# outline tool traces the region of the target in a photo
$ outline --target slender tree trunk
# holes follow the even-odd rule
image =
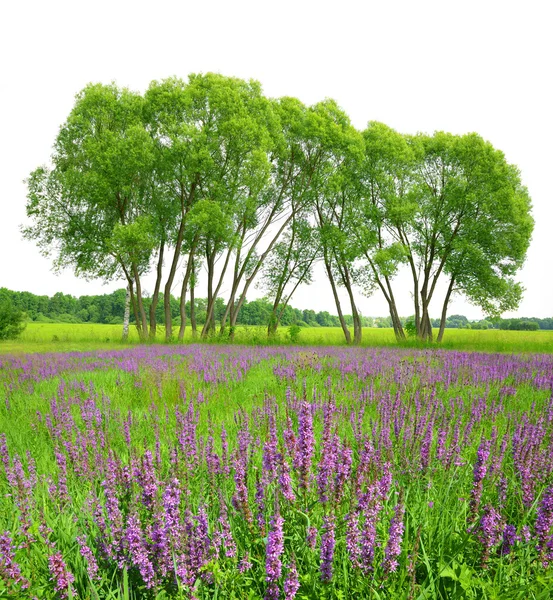
[[[180,301],[180,316],[181,320],[179,329],[178,338],[179,342],[183,341],[186,325],[186,292],[190,278],[192,270],[193,264],[193,255],[192,250],[189,256],[187,267],[183,281],[181,290]]]
[[[128,341],[129,332],[130,310],[131,294],[131,290],[129,285],[127,285],[125,301],[124,317],[122,338],[124,342]]]
[[[446,324],[447,311],[450,298],[452,293],[455,280],[455,276],[452,276],[448,288],[444,302],[440,322],[440,326],[438,335],[437,340],[438,343],[442,342]]]
[[[352,311],[352,315],[354,328],[354,333],[353,344],[358,345],[361,343],[362,335],[361,319],[355,303],[349,270],[345,264],[340,270],[344,286],[346,288],[349,298]]]
[[[183,216],[177,236],[176,246],[174,251],[169,273],[164,288],[164,299],[165,331],[165,335],[167,342],[172,336],[172,324],[170,298],[171,298],[171,291],[179,260],[184,232],[185,219]]]
[[[132,283],[129,286],[130,292],[131,304],[133,311],[133,315],[135,319],[135,324],[139,337],[142,338],[142,334],[141,323],[139,316],[137,302]]]
[[[385,287],[379,275],[375,265],[370,256],[366,251],[365,255],[368,261],[374,276],[375,280],[386,300],[388,304],[395,336],[397,341],[405,340],[405,333],[398,314],[394,296],[389,277],[384,276]]]
[[[351,334],[345,321],[341,307],[338,295],[334,278],[332,274],[331,266],[325,252],[324,260],[327,273],[331,286],[337,310],[339,319],[347,344],[350,345],[351,343]]]
[[[162,275],[163,258],[165,245],[165,240],[161,241],[159,255],[157,265],[155,286],[151,304],[149,310],[150,329],[149,336],[153,339],[156,335],[157,324],[156,313],[159,297],[159,292],[161,283]]]
[[[247,278],[244,287],[237,303],[233,306],[231,306],[230,313],[231,338],[233,340],[234,330],[239,312],[247,296],[247,293],[251,284],[254,280],[259,270],[287,225],[293,217],[295,213],[287,217],[263,253],[259,258],[251,274]],[[243,272],[239,279],[242,280]]]
[[[190,288],[190,320],[192,332],[192,337],[195,339],[197,336],[197,327],[195,307],[195,281],[192,277]],[[194,269],[194,266],[191,268]]]
[[[134,262],[132,266],[133,271],[134,281],[136,285],[136,296],[139,316],[140,318],[141,328],[140,335],[142,340],[146,339],[148,331],[148,326],[146,314],[143,302],[141,285],[140,278],[137,266]]]
[[[273,304],[271,313],[267,329],[267,335],[269,339],[275,335],[278,328],[280,319],[278,313],[278,308],[282,297],[282,293],[280,291],[275,298]]]
[[[385,280],[388,291],[388,300],[389,310],[392,321],[395,336],[398,341],[405,340],[406,338],[397,309],[395,299],[389,278],[385,276]]]
[[[204,337],[210,333],[214,333],[216,328],[215,321],[215,306],[224,278],[230,259],[232,252],[232,247],[229,247],[228,249],[226,258],[216,287],[212,292],[208,302],[206,319],[206,323],[202,332],[202,337]],[[213,272],[214,270],[214,261],[213,263]],[[214,252],[212,256],[216,256]]]
[[[197,179],[192,184],[187,198],[183,187],[181,187],[180,201],[181,203],[181,219],[177,236],[172,260],[168,276],[164,288],[164,309],[166,329],[166,340],[169,340],[172,336],[171,304],[170,306],[171,291],[178,264],[180,257],[188,214],[194,198],[196,189],[199,183]]]

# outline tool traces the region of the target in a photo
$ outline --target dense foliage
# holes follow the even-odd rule
[[[552,357],[469,354],[440,351],[269,348],[159,345],[105,353],[34,355],[0,358],[0,588],[0,596],[52,598],[80,597],[119,600],[125,598],[299,598],[548,598],[553,584],[553,451]]]
[[[24,314],[20,309],[11,302],[10,298],[5,295],[0,293],[0,340],[14,339],[18,337],[25,327]]]
[[[38,167],[28,178],[27,225],[23,232],[47,255],[52,255],[56,268],[72,267],[79,276],[109,280],[124,279],[129,288],[134,320],[142,338],[156,335],[158,305],[162,305],[167,340],[185,335],[187,294],[194,310],[198,270],[204,268],[207,276],[206,313],[201,333],[203,338],[216,330],[216,304],[224,288],[229,292],[218,329],[231,338],[252,284],[263,285],[272,303],[267,333],[274,335],[298,286],[311,281],[315,263],[323,264],[335,301],[338,318],[347,343],[361,343],[363,321],[358,309],[357,293],[383,293],[397,338],[406,337],[396,303],[393,279],[401,269],[411,275],[415,334],[424,341],[433,339],[430,312],[439,280],[448,279],[447,292],[442,305],[438,340],[442,340],[451,294],[460,293],[492,317],[517,307],[523,290],[514,277],[524,261],[533,228],[530,200],[516,167],[507,163],[503,154],[476,134],[403,135],[382,124],[371,121],[363,132],[356,131],[345,112],[331,99],[307,106],[293,98],[266,99],[258,83],[210,73],[152,83],[143,95],[113,85],[89,85],[77,95],[75,105],[56,138],[51,166]],[[171,291],[179,286],[180,327],[173,333]],[[150,303],[145,298],[142,280],[151,270],[156,276]],[[348,309],[343,310],[338,296],[345,289]],[[353,336],[344,317],[346,311],[352,315]],[[198,319],[193,309],[188,317],[193,328]]]
[[[7,298],[12,305],[25,314],[28,319],[40,322],[54,322],[77,323],[82,322],[114,324],[123,323],[126,291],[122,289],[109,294],[76,297],[58,292],[51,297],[34,295],[28,292],[17,292],[0,287],[0,298]],[[340,323],[338,317],[325,311],[316,312],[310,309],[300,310],[287,305],[280,318],[281,325],[300,324],[306,326],[337,327]],[[258,299],[243,303],[237,318],[237,325],[256,325],[267,326],[271,318],[273,303],[266,299]],[[195,298],[195,311],[197,322],[203,325],[206,321],[208,300],[204,298]],[[172,296],[170,300],[172,321],[177,324],[180,322],[180,311],[179,300]],[[222,298],[218,298],[214,304],[214,313],[216,321],[220,322],[227,306]],[[162,307],[159,303],[156,310],[158,323],[165,324],[165,315]],[[369,317],[362,317],[363,326],[373,326],[373,319]],[[149,312],[152,300],[149,296],[144,296],[144,305]],[[186,316],[190,319],[191,311],[190,300],[186,304]],[[384,327],[389,326],[386,319],[380,319],[377,324]],[[354,324],[351,315],[344,315],[348,325]],[[134,315],[129,318],[134,322]]]

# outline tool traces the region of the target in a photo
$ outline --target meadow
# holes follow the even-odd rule
[[[121,343],[122,325],[42,323],[30,322],[18,340],[0,341],[0,354],[13,353],[88,351],[98,349],[120,349],[138,344],[139,340],[135,327],[130,327],[128,344]],[[442,343],[439,347],[445,349],[468,351],[522,353],[553,353],[553,331],[522,331],[447,329]],[[345,345],[344,337],[340,328],[332,327],[320,327],[316,328],[302,328],[294,345],[311,346]],[[254,326],[239,326],[236,331],[235,343],[250,345],[279,345],[291,343],[287,328],[282,327],[271,341],[267,339],[266,328]],[[399,347],[391,328],[363,328],[362,347]],[[407,348],[417,348],[434,347],[409,338],[400,345]],[[184,339],[185,344],[199,341],[192,339],[191,329],[187,328]],[[226,343],[229,339],[216,336],[209,341],[213,343]],[[163,343],[164,335],[164,328],[159,326],[157,342]]]
[[[110,599],[227,598],[231,599],[458,598],[551,598],[553,575],[553,356],[545,354],[498,354],[395,347],[370,348],[183,344],[179,346],[155,344],[90,351],[0,355],[0,597]]]

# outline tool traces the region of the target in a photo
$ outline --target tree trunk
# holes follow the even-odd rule
[[[215,333],[216,328],[215,319],[215,306],[218,295],[223,282],[224,276],[228,267],[233,249],[231,245],[228,249],[226,258],[216,288],[210,292],[208,287],[208,303],[207,308],[206,323],[202,332],[202,337],[206,337],[209,333]],[[213,272],[214,270],[214,260],[213,262]],[[215,257],[215,251],[212,256]]]
[[[453,289],[455,279],[454,275],[450,281],[444,302],[440,322],[440,326],[438,335],[437,340],[438,343],[442,342],[445,328],[446,324],[446,319],[448,306],[449,302]]]
[[[128,342],[129,331],[130,311],[131,293],[131,289],[129,284],[127,287],[125,301],[124,317],[122,338],[124,342]]]
[[[148,326],[147,319],[143,302],[141,285],[140,278],[137,266],[134,262],[132,266],[133,271],[134,281],[136,285],[136,295],[138,310],[138,316],[140,317],[141,329],[139,333],[142,341],[146,339],[148,331]]]
[[[193,256],[192,261],[192,273],[190,287],[190,318],[192,333],[192,337],[195,339],[197,336],[197,326],[195,308],[195,282],[194,263],[195,261]]]
[[[353,345],[358,345],[361,343],[362,335],[361,319],[355,303],[350,274],[347,265],[344,265],[340,270],[342,277],[342,282],[347,291],[350,300],[354,329]]]
[[[347,344],[350,345],[351,343],[351,335],[344,318],[343,315],[338,295],[334,278],[332,274],[331,266],[328,260],[328,258],[325,251],[324,261],[327,273],[331,286],[340,322]]]
[[[180,316],[181,320],[179,329],[178,338],[179,342],[183,341],[184,334],[186,326],[186,292],[190,278],[192,270],[193,264],[193,252],[189,256],[187,267],[183,281],[181,290],[180,303]]]
[[[165,244],[165,240],[161,240],[159,255],[157,265],[155,286],[151,304],[149,309],[150,329],[149,335],[151,339],[155,338],[157,326],[156,313],[159,297],[159,293],[161,282],[164,250]]]

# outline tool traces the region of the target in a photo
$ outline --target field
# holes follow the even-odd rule
[[[124,345],[121,341],[122,326],[118,325],[84,324],[30,323],[17,341],[0,341],[0,354],[10,353],[87,351],[97,349],[120,349],[139,343],[135,328],[130,329],[129,344]],[[446,332],[440,348],[467,351],[525,353],[553,353],[553,331],[539,331],[533,332],[489,330],[465,330],[451,329]],[[340,328],[321,328],[302,328],[296,345],[308,346],[345,345],[344,337]],[[398,347],[392,329],[364,328],[362,346],[367,347]],[[238,327],[235,340],[239,344],[267,345],[267,339],[265,327]],[[281,328],[271,345],[290,344],[287,328]],[[401,346],[419,349],[422,345],[415,340],[408,340]],[[191,330],[187,328],[184,343],[192,343]],[[164,331],[161,327],[158,336],[159,341],[163,340]],[[215,337],[213,342],[224,343],[226,340]]]
[[[61,326],[26,331],[37,347],[95,343],[102,351],[0,355],[0,597],[27,598],[135,599],[206,598],[234,599],[455,598],[551,598],[553,576],[553,356],[544,354],[487,354],[444,351],[440,349],[198,345],[155,345],[109,348],[115,341],[90,340],[84,326],[80,338],[66,340]],[[47,340],[54,330],[60,341]]]

